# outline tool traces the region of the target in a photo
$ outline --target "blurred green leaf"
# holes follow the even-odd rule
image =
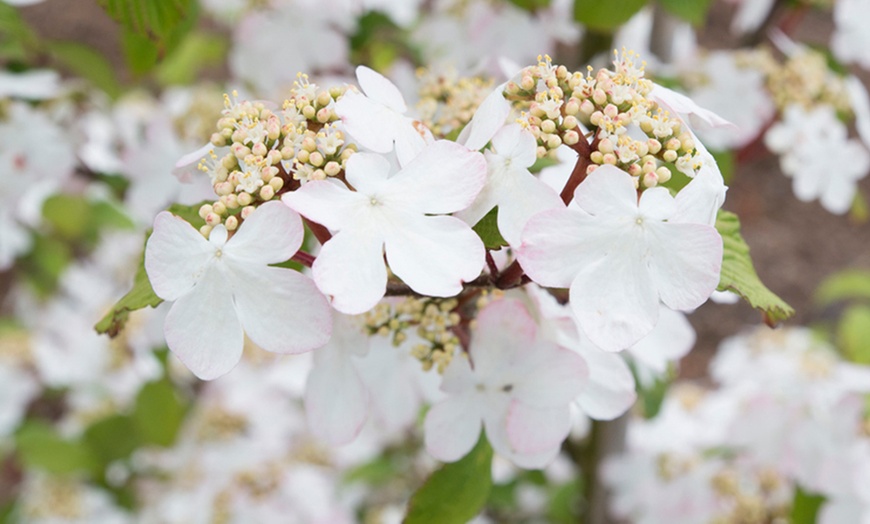
[[[132,73],[138,77],[152,70],[156,65],[160,57],[160,50],[152,40],[145,36],[128,28],[122,28],[121,42],[124,53],[126,63]]]
[[[857,191],[851,207],[849,211],[849,216],[851,220],[859,224],[863,224],[870,220],[870,207],[866,199],[860,191]]]
[[[658,0],[664,9],[673,15],[682,19],[696,26],[704,25],[712,0]]]
[[[870,300],[870,270],[846,270],[833,274],[825,279],[816,291],[815,296],[815,300],[818,305],[822,307],[828,306],[836,302],[848,300],[863,299]]]
[[[24,257],[20,265],[28,282],[32,285],[37,293],[43,296],[51,294],[56,288],[59,278],[72,259],[72,252],[70,247],[61,240],[41,235],[36,235],[30,253]]]
[[[90,221],[90,204],[82,197],[73,195],[59,194],[48,198],[43,205],[43,216],[57,234],[66,239],[78,239],[84,235]]]
[[[473,518],[483,509],[492,487],[491,468],[493,452],[482,432],[479,441],[469,454],[456,462],[445,464],[435,471],[424,484],[412,497],[409,503],[405,524],[464,524]]]
[[[496,250],[508,245],[508,244],[499,231],[497,223],[497,216],[498,208],[496,207],[487,213],[473,228],[483,241],[486,248]]]
[[[755,308],[763,313],[768,324],[774,324],[794,315],[794,309],[772,292],[761,282],[754,268],[748,246],[740,233],[740,223],[737,215],[726,211],[720,211],[717,217],[716,228],[720,233],[723,239],[724,247],[722,267],[718,289],[722,291],[731,291],[741,296]]]
[[[84,442],[88,445],[94,456],[99,457],[104,466],[116,460],[126,458],[141,445],[136,426],[130,416],[120,415],[112,415],[94,423],[86,429],[83,435]]]
[[[158,68],[156,72],[157,78],[163,85],[189,85],[195,80],[202,69],[213,65],[220,64],[224,59],[228,50],[228,44],[223,38],[198,32],[194,32],[187,35],[175,49]]]
[[[197,204],[191,205],[172,204],[167,210],[183,219],[193,226],[196,229],[201,228],[205,223],[204,219],[199,216],[199,209],[205,204],[209,204],[214,203],[211,201],[204,201]]]
[[[847,309],[840,321],[838,329],[838,337],[839,345],[849,360],[859,364],[870,365],[870,306],[858,305]]]
[[[580,481],[576,479],[553,488],[550,498],[547,515],[548,515],[548,522],[555,524],[557,523],[572,524],[580,521],[578,511],[582,504],[581,489]]]
[[[384,484],[395,478],[397,471],[394,461],[387,456],[379,456],[373,460],[353,468],[346,472],[344,476],[344,482],[349,483],[354,483],[359,482],[371,486],[375,486]]]
[[[22,18],[16,8],[8,4],[0,2],[0,57],[10,60],[26,61],[28,47],[33,46],[37,40],[36,35]]]
[[[58,474],[85,471],[92,471],[98,466],[98,462],[86,445],[79,441],[63,439],[51,426],[41,422],[27,421],[15,435],[16,448],[20,458],[26,467],[39,469]]]
[[[87,46],[76,42],[53,41],[45,43],[49,54],[56,61],[73,73],[89,81],[97,88],[102,89],[110,98],[116,98],[121,94],[122,89],[118,81],[113,67],[102,54]]]
[[[589,28],[603,30],[612,30],[625,23],[646,4],[648,0],[611,0],[607,1],[597,0],[575,0],[574,7],[574,19]]]
[[[543,9],[549,7],[552,0],[507,0],[511,3],[520,8],[530,12],[534,12],[539,9]]]
[[[122,25],[125,29],[158,42],[166,40],[176,29],[184,24],[195,12],[196,0],[99,0],[99,3],[108,14]]]
[[[155,307],[163,302],[154,292],[144,267],[144,252],[135,276],[132,289],[117,302],[112,308],[95,326],[95,330],[101,334],[107,334],[111,337],[117,336],[123,329],[131,312],[148,307]]]
[[[550,167],[555,166],[560,164],[560,160],[548,157],[537,158],[534,164],[528,169],[532,173],[539,173],[544,169]]]
[[[167,447],[173,444],[184,419],[186,408],[170,382],[166,379],[146,384],[140,391],[136,399],[135,406],[132,417],[134,423],[144,442]]]
[[[799,485],[796,490],[791,512],[789,520],[790,524],[815,524],[817,521],[817,515],[821,506],[825,501],[825,497],[818,495],[805,492]]]

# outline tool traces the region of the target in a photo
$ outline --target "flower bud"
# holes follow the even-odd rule
[[[603,162],[603,154],[599,151],[593,151],[590,155],[590,159],[592,163],[598,164],[602,164]]]
[[[284,184],[284,180],[280,177],[275,176],[268,183],[273,189],[276,193],[282,188]]]
[[[236,209],[239,207],[237,195],[233,193],[226,195],[221,197],[220,201],[225,205],[227,209]]]
[[[677,152],[673,150],[666,150],[662,155],[664,160],[671,163],[675,162],[678,156]]]
[[[571,115],[567,115],[562,122],[562,129],[570,130],[574,129],[578,127],[579,123],[576,117]]]
[[[617,156],[612,153],[608,153],[603,155],[603,163],[606,164],[612,165],[616,165],[617,161]]]
[[[238,218],[235,216],[229,216],[225,221],[225,226],[228,231],[233,231],[237,229],[239,224],[238,222]]]
[[[580,139],[580,134],[573,130],[569,130],[564,133],[563,137],[563,141],[567,146],[572,146],[578,143]]]
[[[314,118],[316,114],[316,111],[314,107],[310,105],[307,105],[302,108],[301,112],[305,118],[309,119],[309,120]]]
[[[324,168],[325,173],[329,176],[336,176],[341,170],[341,165],[337,162],[331,161],[326,164]]]
[[[205,204],[200,207],[198,214],[201,218],[205,219],[207,215],[213,211],[213,207],[209,204]]]
[[[615,119],[619,115],[619,111],[617,106],[613,104],[608,104],[604,109],[604,114],[611,119]]]
[[[608,137],[599,142],[598,146],[598,150],[604,154],[613,153],[614,149],[612,141]]]
[[[664,166],[662,166],[656,170],[656,173],[659,183],[666,183],[671,179],[672,175],[671,170]]]
[[[223,202],[219,201],[218,201],[214,203],[212,212],[220,216],[226,214],[227,210],[226,206]]]
[[[265,156],[268,152],[267,148],[266,148],[265,144],[261,143],[256,143],[251,149],[252,154],[256,156],[261,157]]]
[[[649,154],[655,155],[661,150],[662,144],[658,140],[654,139],[648,139],[647,144],[649,150]]]
[[[259,195],[262,200],[267,201],[271,200],[275,195],[275,191],[273,187],[267,184],[260,188]]]
[[[658,181],[656,174],[654,172],[643,174],[643,187],[648,188],[654,187],[657,185]]]
[[[325,91],[321,91],[317,96],[315,100],[318,106],[323,107],[329,105],[332,100],[332,98],[329,93],[330,92]]]
[[[549,134],[554,133],[556,129],[556,125],[554,121],[549,119],[547,120],[543,120],[541,126],[542,131]]]
[[[208,238],[213,228],[207,224],[202,226],[199,229],[200,234],[204,236],[206,238]]]
[[[573,97],[565,104],[564,109],[567,116],[573,116],[577,114],[580,110],[580,104],[576,98]]]
[[[213,227],[221,223],[221,217],[215,213],[213,212],[208,214],[205,218],[205,220],[206,224]]]
[[[253,206],[248,205],[250,206],[243,207],[240,213],[240,215],[243,220],[249,218],[250,214],[254,212],[256,208]]]
[[[300,163],[308,163],[309,157],[310,155],[308,151],[304,149],[301,149],[296,155],[296,160]]]
[[[322,155],[319,151],[313,151],[309,156],[309,163],[317,167],[319,167],[324,163],[324,159]]]
[[[604,105],[607,101],[607,94],[601,89],[596,89],[593,93],[592,98],[595,103],[599,106]]]
[[[237,198],[239,206],[245,207],[250,205],[253,199],[253,198],[248,192],[243,192],[238,194]]]

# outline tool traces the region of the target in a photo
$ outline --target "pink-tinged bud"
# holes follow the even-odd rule
[[[520,82],[520,85],[524,91],[529,91],[535,87],[535,80],[529,75],[523,75]]]
[[[654,139],[649,139],[647,142],[648,149],[650,154],[654,155],[658,153],[662,148],[662,144],[658,140]]]
[[[229,209],[236,209],[239,207],[237,195],[233,193],[226,195],[221,197],[220,201]]]
[[[573,130],[569,130],[564,133],[563,137],[563,141],[567,146],[572,146],[578,143],[580,139],[580,134]]]
[[[261,143],[256,143],[251,149],[252,154],[258,157],[264,157],[268,152],[267,148],[266,148],[265,144]]]
[[[336,176],[341,170],[341,165],[337,162],[331,161],[326,164],[324,168],[325,173],[329,176]]]
[[[212,212],[207,215],[205,219],[206,224],[213,227],[221,223],[221,217],[215,213]]]
[[[206,224],[206,225],[201,226],[199,229],[200,234],[205,237],[208,238],[213,228],[213,227]]]
[[[680,149],[681,145],[681,144],[679,140],[680,139],[672,138],[667,141],[665,146],[666,148],[667,149],[676,151]]]
[[[515,82],[511,81],[506,84],[505,92],[510,95],[516,94],[519,90],[519,85]]]
[[[295,149],[290,146],[283,146],[280,151],[282,160],[288,160],[292,159],[295,155]]]
[[[582,114],[588,116],[592,115],[595,111],[595,106],[590,100],[586,99],[581,102],[580,106],[580,110]]]
[[[600,111],[596,111],[591,114],[590,119],[590,123],[595,126],[599,126],[601,121],[603,117],[603,113]]]
[[[317,151],[313,151],[309,156],[308,162],[317,167],[319,167],[324,163],[324,159],[321,153]]]
[[[604,113],[607,117],[611,119],[615,119],[619,115],[619,111],[617,106],[613,104],[608,104],[604,109]]]
[[[643,171],[640,165],[636,163],[635,163],[628,165],[628,173],[634,177],[637,177],[641,175]]]
[[[220,216],[223,216],[227,211],[226,205],[222,202],[218,201],[213,204],[212,212]]]
[[[605,154],[609,153],[613,153],[614,149],[613,143],[609,138],[605,138],[599,142],[598,146],[598,150]]]
[[[310,153],[315,151],[317,149],[317,145],[315,139],[310,136],[306,136],[301,143],[302,148]]]
[[[225,226],[228,231],[233,231],[237,229],[239,224],[238,219],[236,216],[229,216],[225,221]]]
[[[598,164],[602,164],[603,162],[603,154],[599,151],[593,151],[590,155],[590,159],[592,163]]]
[[[208,204],[205,204],[200,207],[198,214],[201,218],[205,219],[208,214],[212,213],[213,209],[212,205]]]
[[[248,192],[243,192],[238,194],[237,198],[239,206],[247,206],[251,204],[253,198]]]
[[[563,119],[562,128],[568,130],[574,129],[578,127],[579,123],[576,117],[569,115]]]
[[[596,170],[599,166],[596,164],[591,164],[587,167],[586,171],[587,175],[590,174]]]
[[[316,116],[317,121],[321,123],[325,123],[331,120],[332,114],[332,110],[328,108],[324,107],[317,111]]]
[[[564,108],[566,115],[571,116],[577,115],[580,110],[580,103],[573,97],[565,104]]]
[[[267,184],[261,187],[259,191],[259,195],[262,200],[267,201],[271,200],[275,195],[275,191],[272,186]]]
[[[216,194],[220,196],[231,194],[233,191],[233,184],[228,181],[224,182],[221,182],[215,185],[214,189]]]
[[[593,93],[592,98],[595,103],[599,106],[601,106],[607,103],[607,95],[604,90],[600,89],[596,89]]]
[[[666,150],[663,154],[663,158],[666,162],[670,162],[672,163],[676,161],[678,156],[677,152],[669,149],[670,150]]]
[[[250,205],[245,207],[241,209],[240,215],[243,220],[249,218],[250,214],[254,212],[256,208]]]
[[[536,150],[536,154],[537,158],[542,158],[546,156],[548,152],[546,148],[542,146],[538,146]]]
[[[275,176],[268,183],[273,189],[276,193],[282,188],[284,184],[284,180],[280,177]]]
[[[658,184],[658,179],[656,173],[647,173],[643,175],[643,184],[645,188],[649,188],[654,187]]]
[[[316,110],[313,106],[309,105],[307,105],[302,108],[301,112],[305,118],[309,119],[313,119],[316,115]]]
[[[603,155],[603,163],[606,164],[612,165],[616,165],[617,161],[617,156],[612,153],[608,153]]]
[[[547,143],[547,147],[552,150],[557,148],[562,145],[562,141],[559,135],[553,134],[548,137]]]

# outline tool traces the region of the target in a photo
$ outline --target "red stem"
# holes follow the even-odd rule
[[[322,245],[332,238],[331,234],[327,228],[317,223],[313,222],[308,219],[303,217],[304,222],[315,237],[320,243]]]
[[[311,268],[315,260],[314,256],[306,252],[300,250],[290,258],[295,261],[309,268]]]

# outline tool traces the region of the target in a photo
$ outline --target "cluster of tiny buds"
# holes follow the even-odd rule
[[[711,485],[725,511],[713,519],[713,524],[738,524],[764,522],[784,524],[788,522],[789,507],[781,501],[780,492],[785,483],[779,474],[771,469],[762,469],[750,475],[740,475],[731,468],[726,467],[714,475],[711,480]]]
[[[399,302],[383,302],[363,315],[363,321],[368,333],[391,338],[394,345],[398,346],[408,339],[406,331],[415,326],[417,336],[421,341],[413,346],[410,351],[412,356],[420,361],[424,370],[428,371],[434,367],[442,373],[460,347],[460,342],[451,329],[460,323],[460,316],[454,311],[458,303],[456,299],[442,299],[407,297]]]
[[[241,223],[258,205],[276,198],[292,179],[302,183],[312,180],[320,180],[343,173],[347,160],[357,149],[356,145],[347,143],[343,133],[332,124],[339,119],[334,110],[335,101],[343,95],[345,87],[323,90],[310,83],[306,75],[301,74],[280,110],[263,102],[239,101],[237,92],[224,96],[224,108],[217,123],[217,131],[211,135],[211,142],[214,147],[199,163],[198,169],[209,175],[218,199],[213,203],[202,205],[198,213],[205,223],[199,230],[206,237],[216,225],[223,224],[230,231],[237,229]]]
[[[421,68],[416,72],[420,83],[419,93],[420,97],[417,107],[421,122],[437,137],[451,137],[470,122],[476,110],[492,89],[493,81],[475,77],[459,77],[455,69],[439,74]]]
[[[585,73],[571,72],[564,66],[552,64],[550,57],[539,58],[538,65],[525,68],[519,75],[519,80],[508,82],[504,96],[517,103],[527,105],[528,110],[522,113],[519,122],[532,132],[538,142],[537,157],[552,156],[561,144],[573,146],[594,136],[588,173],[605,164],[617,166],[632,175],[638,188],[649,188],[670,180],[674,168],[692,175],[700,165],[692,136],[683,130],[679,119],[672,118],[647,97],[653,84],[644,77],[644,62],[636,66],[634,52],[624,50],[621,54],[615,50],[614,69],[601,69],[594,73],[590,66]],[[629,125],[637,125],[648,136],[647,140],[636,140],[628,131]]]
[[[782,111],[790,105],[796,104],[808,109],[820,104],[831,105],[842,115],[852,115],[850,99],[844,78],[830,69],[826,56],[821,52],[806,48],[790,56],[781,65],[774,60],[762,62],[767,68],[762,71],[766,74],[767,86],[772,98],[778,109]]]

